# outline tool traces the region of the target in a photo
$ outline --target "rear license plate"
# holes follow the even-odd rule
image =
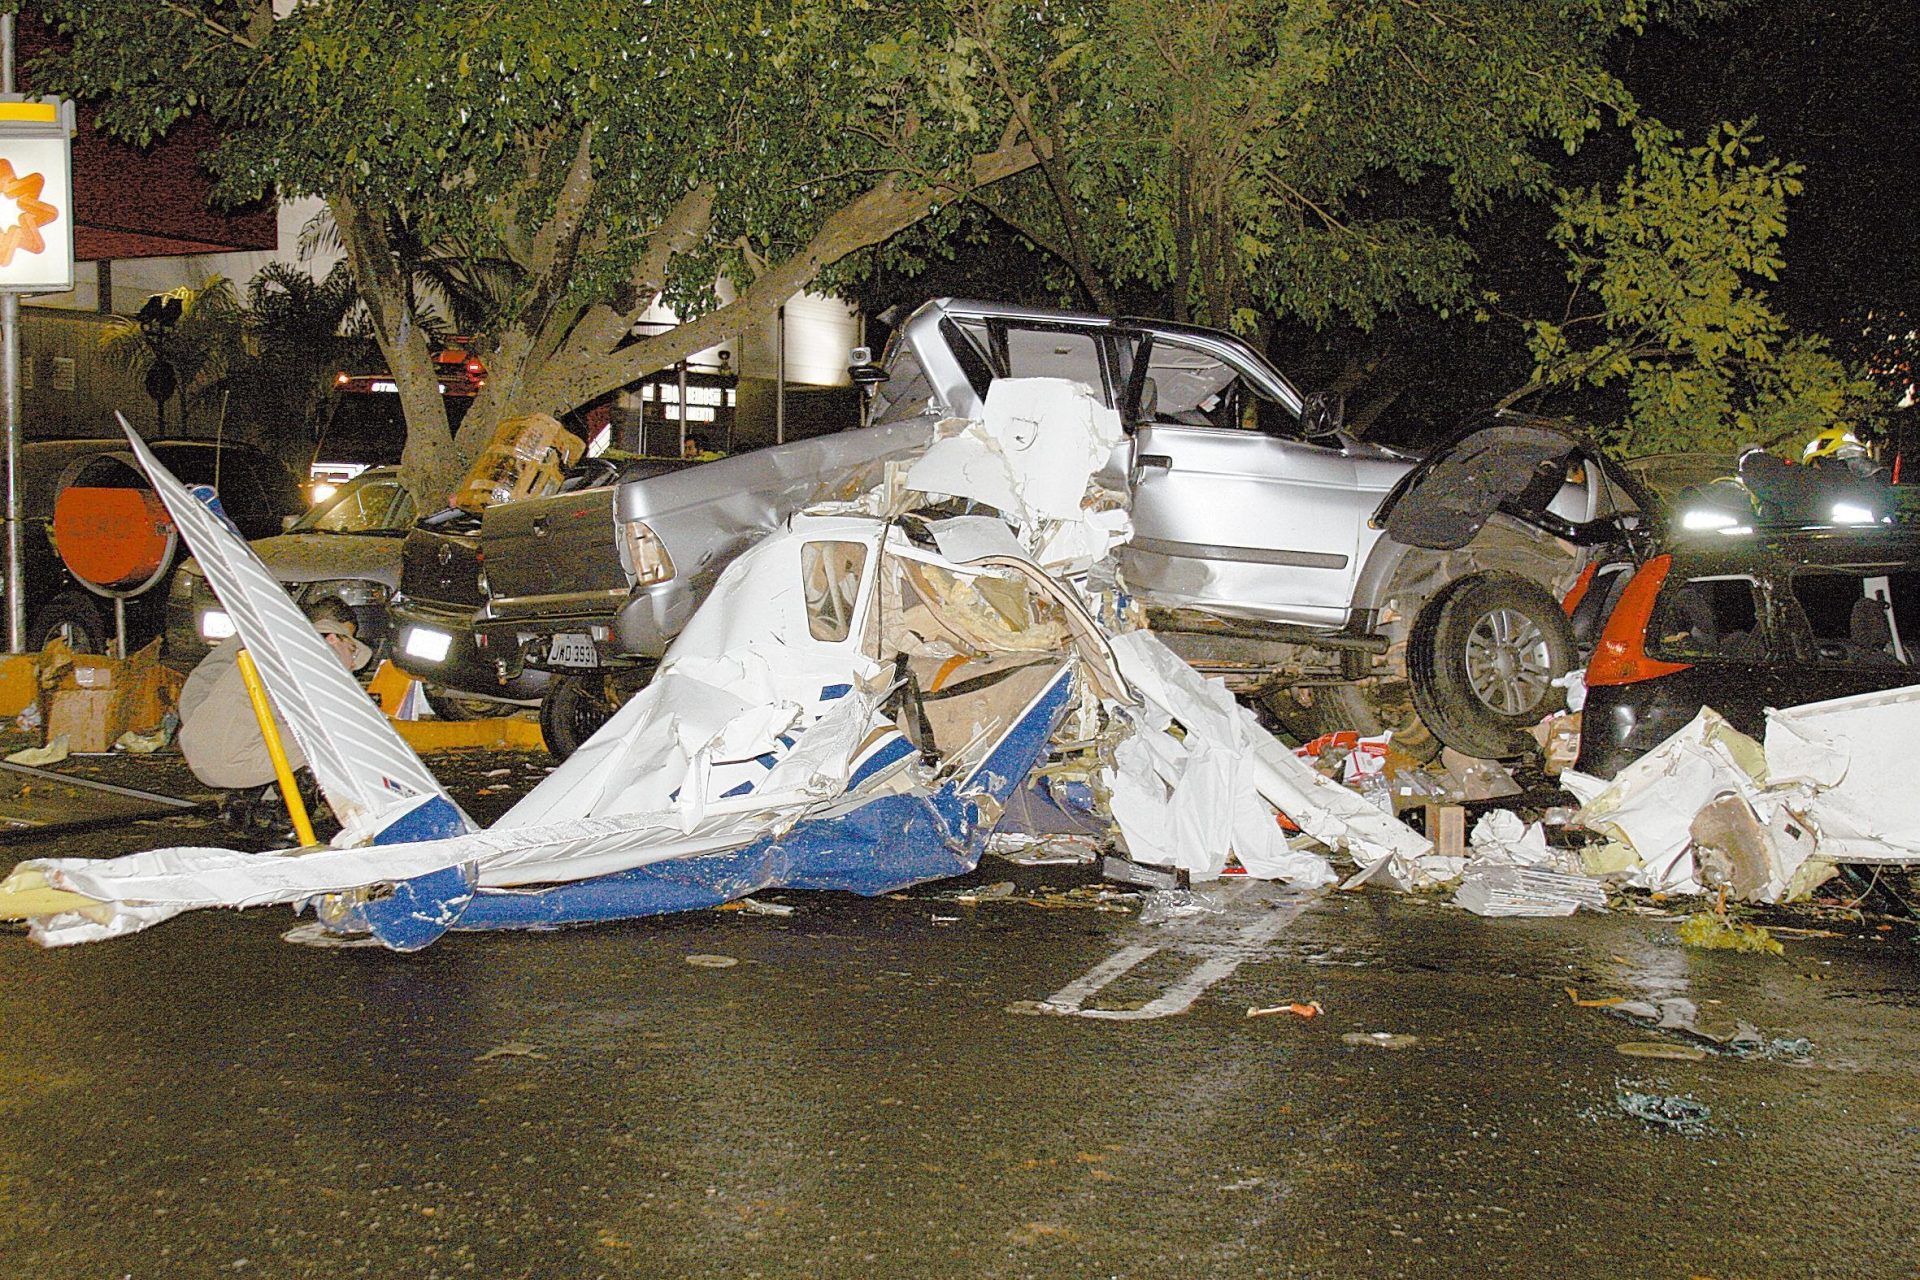
[[[549,639],[547,658],[548,665],[577,668],[595,668],[599,666],[597,651],[591,638],[585,634],[573,633],[557,633]]]

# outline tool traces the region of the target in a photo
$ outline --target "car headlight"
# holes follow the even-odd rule
[[[1837,525],[1852,525],[1877,523],[1875,514],[1868,508],[1852,503],[1841,502],[1834,504],[1831,510],[1831,521]]]
[[[1731,528],[1740,522],[1736,517],[1726,512],[1711,508],[1695,508],[1683,512],[1681,520],[1681,528],[1688,530],[1706,530]]]

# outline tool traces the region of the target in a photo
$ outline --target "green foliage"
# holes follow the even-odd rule
[[[101,352],[109,364],[141,378],[161,363],[171,368],[183,417],[189,405],[225,378],[239,350],[243,312],[231,281],[215,274],[196,286],[182,286],[154,297],[180,303],[177,318],[164,322],[119,314],[111,317],[100,334]]]
[[[1044,20],[1011,7],[989,50],[943,0],[776,0],[748,6],[724,0],[560,0],[539,6],[447,0],[309,0],[275,21],[268,0],[30,0],[71,42],[33,67],[34,84],[100,103],[102,125],[120,137],[149,142],[193,109],[209,115],[223,140],[209,159],[223,199],[320,194],[332,205],[374,327],[403,392],[411,435],[445,464],[447,429],[423,343],[437,311],[476,330],[492,376],[462,431],[481,436],[502,415],[534,409],[563,413],[685,354],[666,342],[626,342],[631,320],[662,296],[687,319],[720,307],[713,283],[722,274],[766,313],[825,266],[974,184],[973,159],[1002,147],[1011,108],[985,74],[989,56],[1021,63]],[[764,275],[785,291],[772,301],[751,292]]]
[[[1560,193],[1554,242],[1568,254],[1572,300],[1568,319],[1529,322],[1528,335],[1537,370],[1531,388],[1624,385],[1628,412],[1607,431],[1611,445],[1628,454],[1691,449],[1725,450],[1753,440],[1771,445],[1795,441],[1866,410],[1875,388],[1846,370],[1818,336],[1793,334],[1762,288],[1779,273],[1788,199],[1800,191],[1799,165],[1754,155],[1759,141],[1748,125],[1717,125],[1700,145],[1685,146],[1673,131],[1649,122],[1634,131],[1638,161],[1611,192],[1598,186]]]
[[[313,425],[323,418],[335,374],[357,365],[361,370],[378,368],[380,359],[349,271],[341,263],[320,280],[299,269],[278,262],[265,268],[249,282],[242,317],[243,357],[236,361],[223,383],[258,436],[292,450],[305,444]]]
[[[1285,314],[1322,326],[1345,319],[1365,327],[1405,304],[1448,311],[1471,302],[1472,255],[1457,233],[1458,222],[1499,199],[1549,191],[1552,153],[1572,150],[1597,127],[1633,117],[1636,104],[1603,62],[1612,41],[1658,18],[1718,13],[1728,0],[1651,5],[1632,0],[1086,0],[1034,10],[1009,0],[960,0],[961,24],[992,48],[1009,25],[1024,20],[1026,61],[991,67],[997,88],[1048,163],[976,197],[985,212],[1064,264],[1073,295],[1106,309],[1119,294],[1159,293],[1177,317],[1245,328],[1261,316]],[[910,267],[924,248],[896,248],[888,267]],[[960,221],[952,215],[929,233],[952,234]]]

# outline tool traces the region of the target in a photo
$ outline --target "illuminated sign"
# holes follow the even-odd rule
[[[72,104],[16,100],[0,102],[0,291],[31,294],[64,292],[73,289],[74,278],[71,160]]]

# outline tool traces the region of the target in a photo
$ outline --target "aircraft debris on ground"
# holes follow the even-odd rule
[[[982,421],[948,421],[923,455],[856,500],[807,510],[730,566],[647,687],[495,824],[479,829],[375,709],[244,543],[219,526],[128,429],[129,440],[240,631],[343,829],[331,846],[273,854],[175,847],[108,860],[58,859],[24,862],[1,889],[61,908],[33,915],[29,931],[46,946],[118,937],[196,907],[310,905],[327,931],[417,950],[451,929],[543,928],[710,906],[772,888],[827,888],[874,894],[971,870],[1012,800],[1044,769],[1052,797],[1084,796],[1132,856],[1210,879],[1235,860],[1247,873],[1317,887],[1335,878],[1322,848],[1344,849],[1358,860],[1417,859],[1432,847],[1424,837],[1297,759],[1217,682],[1202,677],[1143,629],[1113,570],[1112,551],[1130,535],[1124,499],[1096,479],[1123,440],[1117,415],[1072,383],[1038,378],[997,382]],[[1280,808],[1305,832],[1290,840],[1275,819]]]

